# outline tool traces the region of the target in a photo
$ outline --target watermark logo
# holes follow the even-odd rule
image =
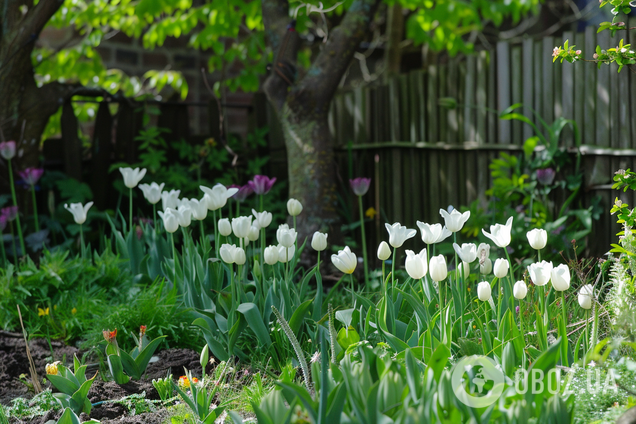
[[[477,355],[463,357],[454,367],[451,374],[451,382],[454,392],[460,401],[469,406],[475,408],[487,407],[497,401],[503,392],[505,386],[504,382],[505,380],[503,372],[497,368],[496,362],[489,357]]]

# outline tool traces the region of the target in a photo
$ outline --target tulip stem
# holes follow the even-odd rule
[[[19,213],[20,212],[18,206],[14,183],[12,167],[12,159],[7,160],[9,169],[10,187],[14,205],[18,209],[16,212],[16,219],[15,217],[17,229],[22,255],[26,255],[27,253],[25,247],[24,240],[21,227]],[[17,265],[17,259],[16,261],[16,267]]]
[[[540,264],[541,260],[541,249],[539,249],[538,252],[538,261]]]
[[[173,287],[177,288],[176,287],[176,271],[177,257],[175,244],[174,239],[174,233],[170,233],[170,236],[173,254]]]
[[[362,248],[364,264],[365,287],[368,287],[369,283],[368,267],[367,252],[366,239],[365,232],[364,217],[362,200],[362,196],[357,196],[358,198],[359,209],[361,228],[362,244]]]
[[[356,306],[355,297],[354,287],[353,276],[352,274],[349,274],[350,278],[350,282],[352,295],[352,307],[355,309]]]
[[[514,277],[513,272],[512,263],[506,246],[504,249],[508,263],[509,267],[508,277],[510,294],[508,295],[512,295],[513,291],[513,281]]]
[[[83,226],[84,225],[80,224],[80,246],[81,256],[83,260],[85,256],[84,240],[83,235]]]
[[[585,339],[584,348],[584,352],[583,359],[584,357],[583,364],[585,368],[586,366],[586,359],[587,353],[589,349],[588,346],[590,342],[589,337],[589,309],[586,309],[585,314],[586,318],[585,333],[586,334]],[[577,348],[578,350],[578,345]]]
[[[443,288],[442,289],[443,280],[438,282],[439,305],[440,313],[440,340],[443,344],[444,343],[445,335],[444,329],[445,325],[444,308],[443,307],[444,303]]]
[[[216,258],[219,258],[219,254],[218,237],[219,237],[218,230],[218,225],[216,215],[216,210],[211,211],[213,215],[214,231],[214,240],[215,246]]]
[[[35,227],[35,231],[39,233],[39,224],[37,207],[35,191],[35,186],[31,185],[32,200],[33,206],[34,221]]]
[[[132,188],[130,188],[129,191],[129,231],[132,232],[133,228],[133,199]]]
[[[385,284],[385,268],[386,264],[384,263],[387,262],[383,260],[382,263],[382,282],[384,286]],[[385,296],[386,294],[386,286],[385,288]]]
[[[0,231],[0,250],[2,254],[2,260],[3,258],[2,266],[5,267],[6,267],[7,261],[5,249],[4,244],[4,238],[1,228]]]
[[[153,225],[155,233],[155,234],[157,233],[157,229],[156,210],[156,204],[157,203],[153,204]]]
[[[392,300],[394,296],[395,282],[395,265],[397,257],[397,249],[398,248],[394,247],[392,261],[392,269],[391,273],[392,285],[391,298]]]

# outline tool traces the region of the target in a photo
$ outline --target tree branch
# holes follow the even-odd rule
[[[340,81],[360,44],[368,34],[369,26],[381,0],[355,0],[347,12],[340,25],[331,31],[330,37],[303,79],[297,85],[292,88],[292,94],[296,101],[300,101],[309,104],[313,103],[313,108],[327,110]],[[314,90],[314,102],[306,102],[307,99],[303,99],[304,93]],[[314,89],[320,86],[320,90]]]
[[[34,7],[29,8],[20,26],[20,31],[19,40],[20,44],[27,42],[27,41],[32,38],[34,42],[35,40],[46,24],[57,11],[63,3],[61,0],[47,0],[43,1],[39,1],[37,5]]]

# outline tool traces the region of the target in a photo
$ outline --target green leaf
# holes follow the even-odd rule
[[[289,321],[289,325],[295,335],[300,339],[300,332],[302,324],[306,315],[313,303],[313,299],[308,299],[297,307]]]
[[[439,382],[442,373],[447,363],[450,356],[450,351],[445,344],[440,344],[436,349],[426,366],[434,372],[435,380]]]
[[[57,424],[81,424],[80,420],[77,416],[70,408],[66,408],[61,416],[57,422]]]
[[[59,375],[55,375],[47,374],[46,378],[47,377],[54,387],[61,391],[63,393],[69,395],[67,396],[72,396],[80,387],[79,385]]]
[[[82,410],[77,412],[85,412],[86,414],[90,414],[91,406],[90,402],[86,403],[88,393],[92,384],[94,380],[94,376],[93,378],[84,382],[78,391],[74,393],[71,397],[74,401],[83,406]]]
[[[360,342],[360,336],[354,328],[350,326],[350,327],[346,328],[344,327],[340,329],[338,333],[337,340],[338,344],[345,350],[351,345]]]
[[[151,341],[138,355],[135,359],[136,364],[138,368],[140,374],[138,378],[141,378],[141,374],[144,373],[151,358],[155,351],[166,336],[160,336]]]
[[[260,312],[256,304],[249,302],[243,303],[238,306],[237,311],[243,314],[249,326],[254,332],[260,342],[268,348],[272,343],[268,329],[264,323]]]
[[[122,350],[120,353],[120,359],[124,372],[134,380],[139,380],[141,377],[141,371],[138,366],[133,357],[127,353]]]
[[[129,382],[130,378],[124,374],[121,359],[118,355],[109,355],[107,359],[110,371],[116,383],[121,385]]]

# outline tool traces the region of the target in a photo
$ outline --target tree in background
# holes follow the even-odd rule
[[[337,222],[335,169],[333,143],[326,120],[331,101],[361,43],[372,39],[372,35],[384,29],[381,17],[387,8],[380,0],[311,1],[306,3],[284,0],[211,0],[0,0],[0,80],[3,86],[0,101],[0,125],[5,139],[16,139],[22,152],[21,167],[33,166],[37,160],[39,141],[49,118],[67,99],[91,90],[134,96],[149,88],[170,84],[184,95],[188,91],[184,80],[169,71],[148,73],[144,79],[131,78],[119,71],[105,69],[96,50],[107,34],[117,31],[142,39],[148,49],[162,45],[167,38],[188,36],[193,47],[213,53],[207,71],[221,71],[224,86],[232,90],[256,91],[261,85],[277,113],[284,134],[289,160],[289,196],[301,200],[306,210],[298,223],[301,236],[310,234],[321,226]],[[509,16],[515,23],[524,14],[536,8],[540,0],[464,0],[422,1],[402,0],[392,7],[393,18],[402,11],[405,22],[388,29],[394,34],[389,45],[395,46],[396,37],[404,35],[416,44],[426,43],[432,50],[448,50],[450,54],[471,51],[475,39],[486,25],[499,25]],[[55,28],[74,27],[77,42],[52,49],[37,41],[44,27]],[[220,94],[221,84],[215,84],[215,91]],[[229,66],[239,70],[230,74]]]

